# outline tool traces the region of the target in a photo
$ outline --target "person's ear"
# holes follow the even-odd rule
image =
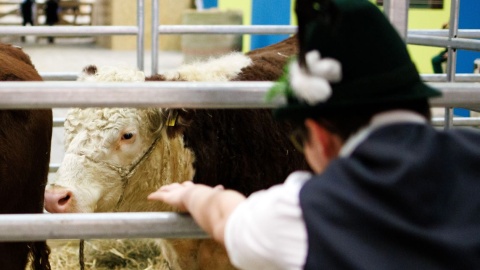
[[[336,157],[340,151],[341,145],[341,141],[339,137],[325,128],[317,122],[311,119],[305,119],[305,125],[309,133],[309,137],[307,143],[311,144],[314,147],[320,147],[322,148],[317,150],[323,151],[325,156],[330,159]]]

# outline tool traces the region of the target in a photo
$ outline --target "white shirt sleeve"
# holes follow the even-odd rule
[[[304,183],[311,178],[311,173],[302,171],[291,173],[284,184],[274,186],[266,190],[255,192],[237,207],[228,219],[225,230],[225,244],[230,260],[234,266],[240,269],[302,269],[307,255],[307,233],[299,202],[299,192]]]

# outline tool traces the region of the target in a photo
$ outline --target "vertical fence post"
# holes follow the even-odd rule
[[[151,75],[154,75],[158,73],[158,53],[159,39],[158,35],[159,19],[159,5],[158,0],[152,0],[152,12],[151,39],[152,39],[151,50],[152,54],[151,55]]]
[[[451,0],[451,6],[449,26],[449,41],[453,38],[457,37],[458,31],[459,4],[459,0]],[[455,78],[456,70],[456,58],[457,54],[456,53],[456,49],[452,48],[449,45],[448,50],[447,66],[446,73],[448,82],[454,82]],[[451,107],[445,107],[445,129],[450,129],[453,125],[453,116],[454,112]]]
[[[137,65],[138,69],[143,71],[144,69],[144,29],[145,23],[144,0],[137,0],[137,25],[138,29],[137,38]]]
[[[384,12],[387,17],[397,30],[401,37],[405,40],[407,35],[408,27],[408,22],[409,0],[384,0],[383,2]]]

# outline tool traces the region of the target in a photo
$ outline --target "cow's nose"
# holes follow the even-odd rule
[[[48,212],[53,213],[64,213],[69,212],[70,205],[72,200],[73,194],[72,192],[66,189],[55,189],[53,190],[46,190],[45,193],[45,208]]]

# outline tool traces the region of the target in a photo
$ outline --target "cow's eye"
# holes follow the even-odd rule
[[[124,135],[123,133],[122,140],[128,140],[132,138],[133,137],[133,133],[125,133]]]

